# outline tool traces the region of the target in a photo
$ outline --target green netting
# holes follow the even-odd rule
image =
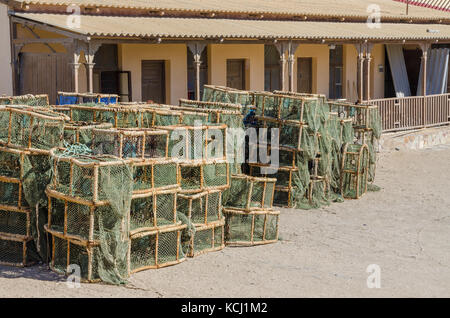
[[[224,207],[233,207],[248,210],[254,209],[269,208],[272,206],[274,186],[277,179],[271,178],[257,178],[244,175],[236,175],[231,177],[230,187],[223,192],[222,201]]]
[[[206,224],[220,220],[222,216],[222,212],[221,191],[215,190],[217,191],[205,191],[197,194],[191,195],[185,195],[179,194],[177,198],[177,211],[183,214],[195,225]]]
[[[224,228],[225,220],[221,218],[221,220],[211,225],[205,225],[196,227],[195,234],[191,239],[188,256],[193,257],[209,252],[216,251],[220,250],[224,248]]]
[[[48,95],[33,95],[29,94],[29,95],[16,96],[4,97],[0,97],[0,105],[23,105],[35,107],[45,107],[49,106],[49,104]]]
[[[112,127],[112,124],[108,123],[81,122],[69,122],[64,125],[64,141],[69,144],[73,144],[77,143],[84,144],[90,147],[92,143],[93,133],[93,129],[108,129]]]
[[[272,210],[263,210],[250,213],[232,209],[225,209],[224,212],[226,222],[225,225],[225,244],[233,246],[247,246],[272,243],[276,242],[278,239],[278,222],[279,212]]]
[[[93,269],[98,275],[102,281],[117,284],[124,283],[128,275],[128,267],[127,258],[129,246],[129,235],[128,214],[130,210],[132,196],[133,178],[130,164],[115,158],[104,156],[95,156],[89,153],[89,149],[72,146],[64,151],[55,149],[51,151],[54,178],[47,194],[53,201],[50,211],[52,218],[50,222],[50,231],[55,231],[64,235],[64,239],[74,239],[84,242],[97,242],[98,248]],[[61,219],[61,214],[65,214],[64,222]]]
[[[47,151],[54,147],[58,147],[62,146],[64,129],[64,122],[66,117],[61,114],[38,108],[34,109],[29,107],[14,106],[10,107],[0,107],[0,143],[15,147],[37,151]]]

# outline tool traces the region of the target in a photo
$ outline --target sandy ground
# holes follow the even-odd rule
[[[48,270],[45,266],[22,269],[0,267],[0,297],[325,297],[450,297],[450,146],[443,146],[421,151],[403,151],[381,154],[377,176],[377,184],[383,188],[380,192],[368,194],[358,201],[348,201],[318,210],[308,211],[282,209],[280,225],[280,243],[250,248],[227,248],[222,251],[204,255],[175,266],[159,270],[141,272],[132,276],[128,287],[118,287],[99,284],[83,284],[79,289],[68,289],[64,279]],[[378,264],[381,269],[381,289],[369,289],[366,283],[368,275],[365,270],[369,264]]]

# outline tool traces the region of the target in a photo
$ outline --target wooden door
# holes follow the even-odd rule
[[[297,81],[297,92],[302,93],[307,93],[311,94],[312,92],[312,58],[298,58],[297,69],[298,78]]]
[[[243,59],[229,59],[231,60],[227,60],[227,87],[243,90],[245,90],[245,60]]]
[[[70,57],[62,53],[53,53],[49,54],[43,53],[20,53],[19,90],[18,94],[22,95],[25,94],[48,94],[50,104],[57,104],[57,91],[72,92],[74,89],[74,77]]]
[[[151,101],[157,103],[166,103],[165,84],[165,62],[161,60],[148,60],[146,61],[142,61],[142,101],[146,102]]]

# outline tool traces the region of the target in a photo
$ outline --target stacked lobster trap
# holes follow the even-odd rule
[[[275,189],[275,203],[282,206],[306,209],[316,208],[334,201],[342,201],[344,197],[358,198],[369,189],[376,191],[377,187],[366,183],[374,181],[376,158],[376,143],[381,134],[381,122],[377,106],[361,105],[327,100],[326,96],[320,95],[276,91],[272,93],[268,92],[248,92],[217,86],[205,86],[204,101],[211,103],[241,103],[246,119],[246,127],[257,128],[257,144],[247,143],[248,161],[243,171],[255,177],[275,177],[277,181]],[[361,162],[351,167],[345,161],[353,155],[354,147],[362,151],[358,160],[351,159],[350,162]],[[262,153],[270,157],[273,152],[279,159],[278,165],[268,162],[267,158],[257,157]],[[369,157],[369,163],[366,169],[366,157]],[[367,154],[363,145],[367,145],[368,150]],[[279,129],[275,135],[273,128]],[[352,146],[355,142],[359,146]]]
[[[63,139],[64,123],[67,117],[40,107],[22,106],[0,106],[0,244],[0,263],[15,266],[28,266],[45,259],[46,242],[43,228],[47,218],[42,206],[45,201],[44,189],[50,180],[49,152],[51,148],[61,146]]]
[[[208,252],[224,249],[223,233],[224,221],[222,214],[221,195],[223,190],[229,187],[230,171],[229,165],[226,159],[227,129],[227,124],[206,124],[202,125],[186,126],[181,125],[160,127],[168,130],[171,136],[169,144],[169,154],[179,159],[179,182],[181,187],[177,202],[179,212],[184,215],[193,232],[189,242],[188,256],[193,257]]]

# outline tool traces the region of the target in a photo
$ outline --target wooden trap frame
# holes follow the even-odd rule
[[[180,181],[178,163],[177,159],[173,158],[160,158],[156,159],[132,160],[133,176],[133,194],[144,194],[156,190],[161,190],[170,189],[174,186],[180,186]]]
[[[169,132],[166,130],[150,128],[127,128],[125,129],[115,128],[109,129],[92,129],[92,150],[95,155],[112,155],[122,159],[136,158],[138,159],[168,158]]]
[[[310,135],[307,129],[308,127],[306,124],[298,121],[288,120],[281,120],[273,118],[259,116],[255,116],[255,119],[261,124],[261,128],[265,128],[268,129],[267,134],[267,141],[271,140],[271,128],[279,128],[279,143],[278,147],[286,149],[290,149],[298,151],[303,151],[304,149],[303,144],[308,141],[306,138]]]
[[[149,231],[135,234],[130,237],[131,241],[129,252],[128,266],[130,274],[149,269],[157,269],[178,264],[186,260],[185,255],[183,251],[182,240],[183,231],[187,228],[187,224],[177,224],[173,226],[160,229],[156,229]]]
[[[35,153],[48,154],[50,149],[62,146],[64,130],[64,122],[69,119],[62,114],[53,112],[47,109],[37,107],[33,108],[28,106],[16,106],[6,107],[0,106],[0,144],[8,147],[31,151]]]
[[[260,156],[261,148],[265,148],[261,151],[266,151],[267,157],[271,159],[272,152],[274,151],[278,152],[278,166],[282,168],[297,168],[297,159],[300,154],[297,150],[292,148],[286,147],[273,147],[269,144],[259,144],[257,145],[253,144],[249,144],[249,158],[255,159],[257,163],[252,162],[248,159],[248,164],[251,166],[269,167],[271,163],[263,164],[260,160]]]
[[[273,210],[257,210],[249,212],[236,209],[226,208],[224,211],[226,221],[225,226],[225,245],[230,246],[251,246],[274,243],[278,242],[278,225],[280,212]]]
[[[115,214],[110,203],[106,201],[100,202],[95,202],[86,200],[79,198],[66,195],[55,190],[48,186],[46,192],[48,199],[48,220],[47,229],[55,233],[59,233],[66,239],[94,243],[100,240],[100,221],[105,223],[101,218],[103,217],[109,220],[104,225],[104,231],[111,231],[115,230],[110,226],[115,226],[115,223],[120,222],[120,234],[122,238],[126,237],[129,230],[129,215],[119,216]]]
[[[132,198],[129,218],[130,230],[131,236],[141,232],[146,232],[173,226],[178,222],[177,213],[177,195],[179,191],[179,187],[174,185],[171,189],[159,190],[141,194],[134,194]]]
[[[244,106],[252,103],[253,97],[251,92],[247,91],[240,90],[228,87],[215,85],[204,85],[204,96],[203,100],[211,102],[222,102],[226,101],[228,103],[239,104]]]
[[[210,110],[220,110],[237,111],[241,113],[242,111],[243,106],[242,105],[230,103],[216,102],[198,101],[194,100],[180,99],[179,102],[179,106],[184,106],[193,108],[197,108],[205,110],[209,109]]]
[[[177,210],[182,213],[196,226],[203,226],[221,220],[222,216],[222,191],[218,190],[211,190],[191,195],[183,194],[179,194],[177,198]]]
[[[32,237],[28,236],[5,233],[0,232],[0,265],[12,266],[19,267],[24,267],[31,266],[37,263],[38,259],[38,255],[36,251],[35,245]]]
[[[27,94],[29,95],[15,96],[4,96],[0,97],[0,105],[25,105],[33,107],[44,107],[49,105],[49,100],[48,95],[44,94],[36,95]]]
[[[200,161],[192,161],[179,163],[179,177],[181,189],[180,193],[184,194],[195,193],[211,190],[224,190],[228,188],[230,184],[230,174],[229,163],[225,160],[202,160]]]
[[[80,143],[90,145],[92,141],[92,131],[95,129],[107,129],[112,128],[112,124],[108,123],[78,122],[69,122],[64,125],[64,139],[67,143],[71,144]]]
[[[52,188],[61,193],[81,200],[80,202],[92,202],[88,205],[99,204],[104,204],[107,199],[103,186],[109,186],[99,181],[103,179],[109,182],[114,182],[115,173],[121,177],[125,170],[131,167],[131,162],[123,160],[113,156],[94,156],[86,155],[64,156],[64,148],[53,148],[50,152],[53,168],[53,177],[51,182]]]
[[[168,156],[179,159],[183,162],[214,160],[225,160],[227,153],[227,124],[207,124],[209,125],[189,126],[180,125],[170,126],[165,126],[155,127],[158,129],[167,130],[169,135],[168,150]],[[181,149],[183,153],[179,153]]]
[[[255,177],[244,175],[233,175],[231,178],[230,188],[225,191],[223,195],[224,199],[223,202],[225,207],[236,208],[247,211],[252,211],[258,209],[264,209],[271,208],[273,205],[274,194],[276,179],[274,178],[267,178]]]
[[[67,275],[72,274],[73,270],[68,269],[70,265],[78,265],[80,269],[81,282],[86,283],[98,283],[102,281],[100,277],[98,265],[98,260],[101,254],[100,242],[98,241],[91,242],[67,237],[60,233],[52,230],[45,226],[45,230],[46,230],[52,243],[51,258],[49,265],[50,269],[58,274]],[[129,277],[126,259],[118,261],[123,262],[125,268],[121,274],[126,278]]]
[[[26,202],[23,188],[24,172],[24,165],[25,157],[32,154],[28,151],[21,150],[0,146],[0,206],[14,208],[20,211],[29,207],[28,203]]]
[[[358,199],[367,192],[369,172],[369,150],[366,144],[361,145],[357,144],[345,144],[343,150],[343,156],[341,169],[340,190],[344,198],[349,199]]]
[[[279,94],[265,92],[253,92],[253,99],[256,109],[256,115],[264,117],[282,120],[290,120],[300,122],[304,122],[304,118],[305,106],[309,103],[316,103],[320,99],[313,97]]]
[[[353,124],[355,128],[372,128],[371,124],[373,120],[373,116],[376,116],[375,112],[378,112],[378,106],[369,104],[355,104],[347,102],[330,101],[329,104],[330,108],[330,112],[334,112],[338,113],[340,117],[350,118],[353,120]]]
[[[98,105],[94,106],[74,105],[67,105],[70,109],[70,119],[73,121],[82,121],[104,123],[111,123],[114,128],[151,128],[157,125],[170,125],[182,124],[183,112],[172,111],[165,109],[159,109],[151,107],[147,107],[147,105],[137,105],[123,106],[119,105],[111,106],[104,106]]]
[[[225,248],[224,237],[224,230],[225,220],[226,219],[222,218],[217,221],[202,225],[196,226],[195,233],[191,239],[189,245],[188,257],[196,257],[203,254],[207,253],[221,250]]]

